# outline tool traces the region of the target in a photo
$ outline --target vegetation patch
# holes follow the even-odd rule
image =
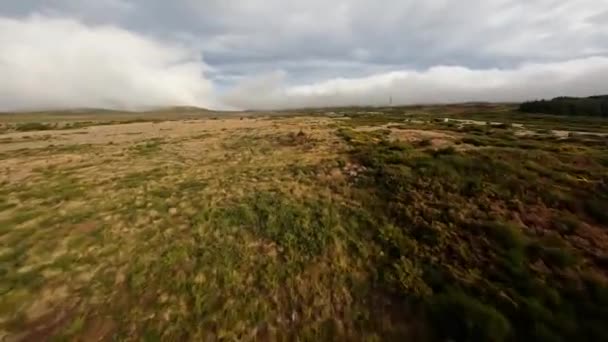
[[[560,230],[575,231],[585,216],[588,224],[604,224],[601,215],[591,207],[579,207],[568,198],[588,198],[599,204],[606,195],[597,188],[570,181],[552,174],[563,168],[576,168],[576,162],[582,155],[551,155],[518,145],[510,146],[511,151],[491,149],[464,151],[426,151],[418,147],[390,141],[373,136],[352,138],[356,133],[342,130],[341,134],[352,146],[352,157],[368,169],[367,176],[358,183],[364,189],[370,189],[373,197],[367,191],[360,203],[367,203],[377,222],[373,227],[391,226],[370,231],[370,240],[379,243],[385,257],[377,267],[383,279],[402,278],[401,271],[392,265],[408,258],[408,264],[423,265],[423,281],[433,292],[428,301],[429,320],[442,327],[437,337],[459,340],[551,340],[557,336],[573,338],[584,336],[594,339],[608,339],[607,332],[599,325],[589,328],[590,323],[578,315],[604,310],[605,303],[596,303],[586,290],[573,288],[572,282],[581,281],[587,272],[594,271],[588,264],[584,265],[571,247],[569,237],[553,233],[550,218],[530,215],[530,207],[542,211],[561,211],[568,207],[575,209],[576,217],[566,211],[559,223]],[[605,169],[595,163],[593,168],[586,167],[587,178],[603,184]],[[529,161],[556,157],[555,163],[543,163],[547,169],[526,169],[519,166]],[[559,190],[567,199],[557,202],[544,194]],[[407,305],[418,291],[408,290],[402,305]],[[488,139],[495,146],[506,140],[491,134]],[[400,290],[387,281],[386,290],[399,295]],[[564,279],[563,274],[566,270],[575,278]],[[593,285],[608,290],[604,281]],[[508,223],[517,217],[519,224]]]
[[[40,131],[51,130],[56,128],[56,125],[48,123],[34,122],[29,122],[27,123],[23,123],[17,124],[14,128],[15,130],[20,132],[35,131]]]
[[[149,156],[158,153],[162,149],[162,145],[166,142],[160,138],[154,138],[137,144],[129,148],[130,152],[134,155],[143,156]]]
[[[465,105],[322,109],[282,112],[265,120],[216,120],[171,128],[171,137],[132,142],[112,138],[113,144],[88,145],[121,130],[95,130],[95,141],[84,131],[76,137],[80,143],[4,152],[0,178],[0,338],[42,340],[157,340],[178,341],[197,340],[410,341],[608,341],[607,221],[608,196],[608,147],[600,118],[524,114],[511,105]],[[151,125],[130,125],[128,134],[148,136]],[[76,128],[114,119],[78,117]],[[0,149],[21,139],[3,140]],[[554,129],[579,132],[569,134]]]

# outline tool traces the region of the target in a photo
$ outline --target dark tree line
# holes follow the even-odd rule
[[[524,112],[535,113],[540,113],[560,115],[579,116],[595,116],[608,117],[608,95],[601,96],[593,96],[585,98],[565,97],[558,97],[551,100],[545,100],[525,102],[520,105],[520,110]]]

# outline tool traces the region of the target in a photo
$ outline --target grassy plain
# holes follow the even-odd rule
[[[200,113],[192,109],[164,113],[130,114],[87,113],[85,118],[69,113],[0,115],[0,340],[17,341],[68,340],[183,341],[187,340],[368,341],[392,340],[519,341],[608,340],[608,150],[608,120],[520,114],[507,105],[474,105],[391,108],[345,108],[264,113]]]

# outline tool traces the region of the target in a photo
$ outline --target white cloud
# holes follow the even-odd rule
[[[212,83],[204,78],[205,65],[201,59],[200,52],[178,45],[157,40],[116,27],[108,26],[89,26],[75,20],[31,16],[24,19],[10,19],[0,17],[0,74],[2,78],[0,85],[0,110],[19,110],[47,108],[99,107],[132,109],[153,106],[189,105],[207,107],[215,107]]]
[[[594,0],[531,0],[524,3],[506,0],[448,2],[444,0],[370,2],[366,0],[308,1],[252,0],[245,4],[224,0],[166,2],[159,0],[29,0],[0,3],[0,34],[0,110],[77,107],[136,108],[155,106],[190,105],[214,108],[268,109],[340,105],[384,105],[392,96],[394,104],[474,101],[513,101],[562,95],[586,95],[608,93],[608,25],[602,20],[608,12],[608,3],[599,4]],[[210,65],[205,64],[201,57],[201,49]]]
[[[563,95],[583,96],[608,93],[608,57],[593,57],[562,62],[539,64],[526,64],[516,68],[504,70],[498,69],[484,69],[476,70],[455,66],[437,66],[424,71],[405,70],[378,74],[360,78],[338,78],[306,85],[288,86],[284,84],[285,72],[280,72],[245,80],[223,97],[225,103],[234,107],[264,109],[354,105],[387,105],[391,96],[394,104],[435,103],[442,103],[473,101],[492,101],[507,102],[541,98],[548,98]]]

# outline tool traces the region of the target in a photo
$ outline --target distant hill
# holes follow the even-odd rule
[[[211,110],[204,108],[188,106],[171,106],[167,107],[154,107],[142,108],[135,110],[130,110],[126,109],[122,110],[118,109],[92,108],[64,108],[40,110],[5,111],[0,110],[0,114],[28,114],[51,115],[82,115],[125,114],[139,114],[168,112],[177,113],[193,113],[210,112]]]
[[[608,95],[599,95],[584,98],[570,97],[558,97],[551,100],[545,100],[525,102],[520,105],[520,111],[532,113],[541,113],[558,115],[577,116],[593,116],[608,117]]]

